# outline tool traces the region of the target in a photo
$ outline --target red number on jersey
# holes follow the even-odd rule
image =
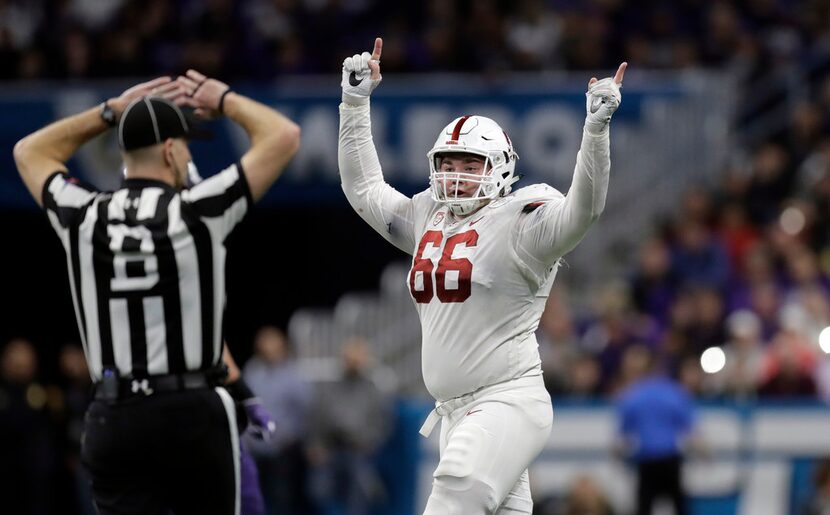
[[[443,253],[435,273],[437,289],[437,295],[440,301],[445,303],[456,302],[464,302],[471,294],[472,262],[466,258],[451,259],[453,252],[458,244],[463,243],[468,247],[473,247],[477,245],[478,235],[475,229],[450,237],[445,244]],[[446,277],[448,272],[457,272],[457,289],[446,289]]]
[[[452,255],[457,245],[463,243],[467,247],[477,246],[478,234],[474,229],[453,236],[447,239],[435,273],[437,296],[442,303],[463,302],[470,297],[472,290],[471,278],[472,274],[472,262],[466,258],[453,259]],[[439,246],[444,238],[440,231],[427,231],[422,238],[410,272],[409,283],[413,298],[419,303],[429,303],[433,296],[432,273],[434,266],[431,260],[423,258],[423,253],[427,243],[431,243],[435,246]],[[457,289],[447,289],[447,272],[457,272]],[[422,289],[416,289],[415,280],[416,272],[422,272]]]
[[[432,274],[434,266],[431,260],[423,258],[423,253],[427,244],[432,243],[436,248],[440,245],[443,238],[441,231],[427,231],[423,236],[419,244],[418,250],[413,260],[413,264],[410,271],[409,282],[410,290],[413,297],[417,303],[429,303],[433,296],[433,291]],[[416,288],[416,278],[417,272],[421,272],[421,289]]]

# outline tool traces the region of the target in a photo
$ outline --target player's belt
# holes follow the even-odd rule
[[[541,374],[529,375],[496,383],[482,387],[470,393],[441,402],[437,400],[435,407],[429,414],[419,431],[422,436],[428,438],[441,418],[450,414],[456,410],[466,406],[470,403],[485,396],[501,390],[504,386],[517,387],[528,386],[540,383]]]

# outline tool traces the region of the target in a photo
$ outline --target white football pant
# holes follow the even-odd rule
[[[504,515],[531,514],[533,505],[530,492],[527,468],[545,446],[551,431],[553,412],[550,398],[539,375],[510,381],[488,387],[462,398],[471,400],[441,417],[440,461],[433,475],[433,487],[423,515]]]

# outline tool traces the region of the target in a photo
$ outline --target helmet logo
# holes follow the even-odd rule
[[[460,136],[462,127],[466,121],[470,118],[470,115],[465,115],[460,118],[456,124],[453,130],[451,140],[457,142]]]

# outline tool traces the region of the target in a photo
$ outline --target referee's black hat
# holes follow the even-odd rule
[[[184,112],[177,106],[168,100],[158,97],[147,96],[135,100],[125,109],[119,122],[118,133],[118,141],[121,148],[126,151],[133,150],[161,143],[170,138],[208,139],[212,136],[209,132],[197,127],[197,120],[192,116]]]

